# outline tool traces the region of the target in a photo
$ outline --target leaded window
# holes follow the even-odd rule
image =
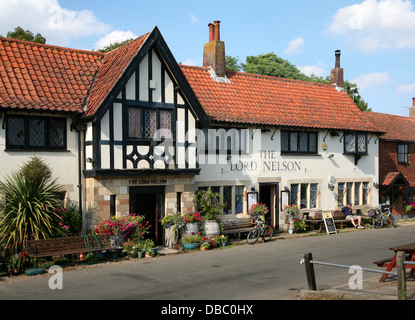
[[[134,107],[128,107],[128,139],[151,139],[160,140],[161,138],[170,139],[173,137],[172,130],[172,120],[173,116],[171,110],[153,109]]]
[[[366,154],[367,152],[367,135],[364,133],[346,133],[344,137],[344,153],[347,154]]]
[[[8,116],[6,119],[6,149],[37,150],[66,150],[66,118],[39,117],[23,116]]]

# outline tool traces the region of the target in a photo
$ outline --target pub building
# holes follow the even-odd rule
[[[91,229],[101,220],[133,213],[144,215],[152,226],[150,237],[159,244],[163,244],[164,236],[160,221],[166,215],[194,210],[193,197],[197,189],[207,189],[220,193],[227,205],[221,218],[228,220],[247,216],[249,204],[255,201],[266,203],[270,209],[268,220],[280,230],[288,229],[283,209],[287,204],[297,204],[311,215],[318,210],[329,211],[339,208],[351,201],[356,208],[376,207],[378,203],[378,144],[380,130],[364,118],[363,114],[343,89],[343,70],[340,66],[340,51],[335,52],[335,67],[332,71],[332,84],[321,84],[225,70],[225,44],[220,39],[220,21],[209,24],[209,40],[204,47],[203,67],[178,65],[157,27],[146,34],[108,53],[71,49],[4,38],[0,38],[0,107],[3,125],[0,129],[0,157],[2,164],[0,176],[4,177],[17,169],[33,155],[41,156],[53,169],[53,178],[57,178],[64,191],[62,198],[66,204],[76,202],[83,213],[84,229]]]

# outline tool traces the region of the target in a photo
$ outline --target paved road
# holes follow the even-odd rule
[[[271,299],[294,300],[299,291],[307,287],[304,268],[299,262],[307,252],[311,252],[315,260],[347,265],[358,265],[368,268],[377,268],[371,262],[390,256],[389,246],[415,242],[415,224],[400,227],[377,230],[360,230],[353,232],[285,240],[274,240],[268,243],[260,243],[253,246],[245,245],[227,249],[164,256],[154,259],[137,260],[133,262],[112,263],[92,266],[80,269],[63,271],[63,289],[50,290],[49,284],[52,274],[47,274],[10,280],[0,279],[0,299],[75,299],[90,300],[99,299],[200,300],[204,299],[223,300]],[[350,276],[346,269],[316,266],[317,285],[319,289],[331,287],[347,283]],[[364,273],[364,277],[378,277],[378,274]]]

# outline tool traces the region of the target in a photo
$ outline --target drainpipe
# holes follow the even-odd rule
[[[74,119],[71,125],[71,131],[73,130],[77,132],[78,136],[78,186],[77,184],[79,195],[78,194],[79,200],[79,209],[82,214],[82,201],[83,203],[82,196],[82,152],[81,131],[85,132],[86,128],[85,124],[76,123]]]

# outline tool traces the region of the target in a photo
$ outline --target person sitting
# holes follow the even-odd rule
[[[342,208],[342,212],[345,214],[345,218],[351,221],[351,222],[355,228],[357,228],[362,229],[363,227],[361,224],[361,216],[357,215],[354,215],[353,212],[352,204],[350,202],[346,204],[348,205],[347,206]],[[355,220],[357,220],[357,226]]]

